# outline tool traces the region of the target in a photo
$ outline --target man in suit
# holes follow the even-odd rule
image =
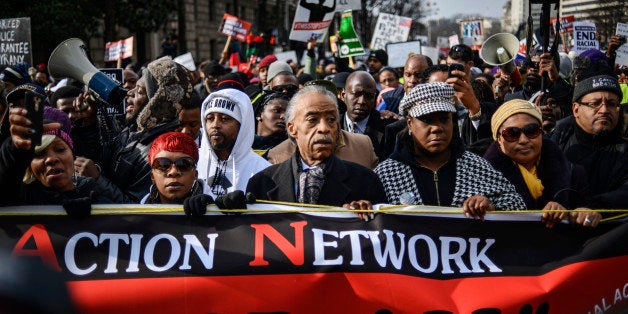
[[[361,134],[352,133],[344,130],[340,130],[340,135],[334,153],[339,159],[353,162],[373,170],[377,165],[379,160],[374,150],[371,142],[368,136]],[[267,151],[267,160],[272,164],[277,164],[287,160],[295,153],[297,146],[293,139],[287,139],[276,146]]]
[[[379,160],[384,160],[387,156],[382,155],[382,140],[386,125],[396,121],[396,119],[382,119],[379,112],[375,109],[377,93],[376,83],[372,76],[367,72],[363,71],[356,71],[348,76],[343,94],[343,99],[347,106],[347,111],[340,119],[340,125],[342,129],[350,132],[367,135],[371,140],[374,148]]]
[[[355,163],[341,160],[334,155],[339,133],[339,117],[336,96],[321,86],[307,86],[297,93],[291,101],[286,112],[286,125],[289,136],[295,139],[298,151],[288,160],[263,170],[252,177],[247,186],[247,192],[251,192],[258,199],[338,206],[342,206],[349,209],[372,209],[372,204],[387,202],[382,184],[372,171]],[[368,220],[368,215],[359,215],[362,219]]]

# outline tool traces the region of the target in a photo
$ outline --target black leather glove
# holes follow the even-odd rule
[[[205,194],[201,194],[192,196],[185,199],[183,203],[184,209],[186,216],[191,217],[198,217],[202,216],[206,213],[207,209],[207,205],[214,203],[214,199],[210,196]]]
[[[91,216],[91,206],[93,201],[95,197],[95,193],[93,190],[88,197],[76,198],[67,198],[62,200],[62,205],[68,215],[72,217],[82,219]]]
[[[240,190],[236,190],[236,191],[228,193],[224,195],[218,196],[216,199],[216,206],[223,210],[240,209],[247,209],[246,205],[248,200],[249,202],[252,196],[253,202],[255,201],[255,197],[250,193],[245,196],[244,192]]]

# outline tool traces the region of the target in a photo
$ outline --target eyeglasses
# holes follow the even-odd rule
[[[153,170],[156,170],[162,173],[166,173],[170,171],[172,165],[175,165],[179,171],[184,172],[188,172],[196,168],[196,164],[193,158],[187,157],[183,157],[179,158],[174,161],[164,157],[159,158],[155,158],[151,166]]]
[[[272,91],[277,92],[292,94],[296,93],[298,90],[298,86],[294,85],[277,85],[272,88]]]
[[[514,142],[518,141],[522,133],[528,138],[531,139],[537,138],[542,132],[540,125],[535,123],[531,123],[521,128],[517,127],[508,127],[502,130],[501,135],[506,141],[510,142]]]
[[[595,100],[597,101],[587,102],[576,102],[582,105],[590,108],[596,111],[600,110],[602,106],[603,105],[604,105],[609,109],[616,109],[620,107],[619,101],[613,101],[607,100],[603,102],[602,100]]]

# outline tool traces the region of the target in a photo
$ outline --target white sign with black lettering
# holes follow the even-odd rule
[[[624,23],[617,23],[616,34],[623,36],[625,42],[617,49],[615,63],[621,65],[628,66],[628,43],[626,43],[626,38],[628,38],[628,24]]]
[[[589,49],[599,49],[599,42],[596,35],[597,32],[595,23],[589,22],[573,22],[573,26],[574,44],[573,48],[577,55],[579,55],[583,52]]]

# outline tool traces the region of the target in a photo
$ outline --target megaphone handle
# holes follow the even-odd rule
[[[511,85],[516,87],[521,85],[522,81],[521,75],[518,69],[516,67],[514,71],[510,74],[511,81]]]

